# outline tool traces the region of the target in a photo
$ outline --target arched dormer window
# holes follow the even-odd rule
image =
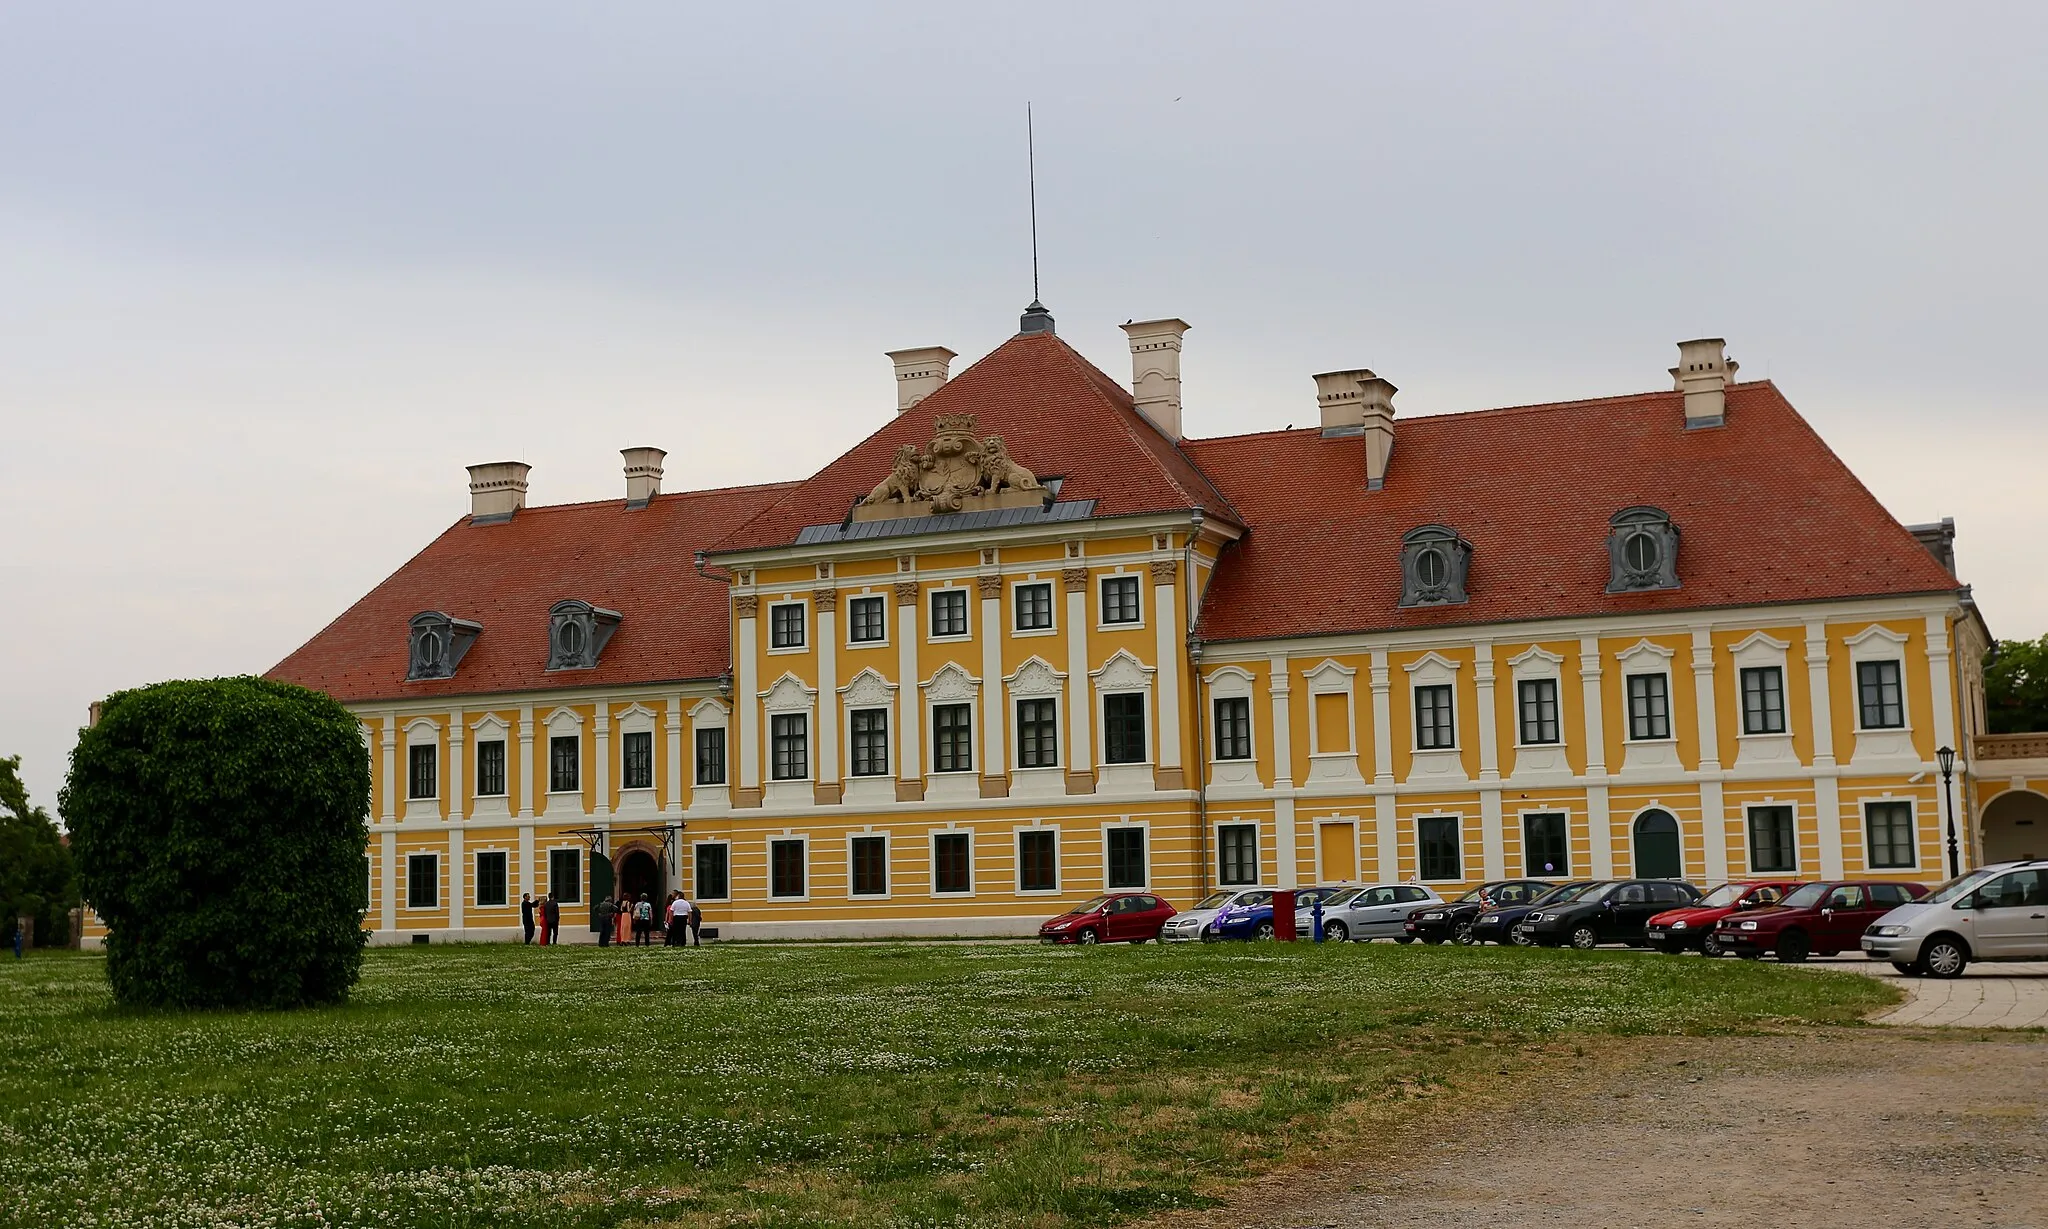
[[[1466,584],[1472,546],[1447,526],[1432,524],[1412,529],[1402,538],[1402,594],[1400,604],[1403,608],[1464,603],[1467,599]]]
[[[1606,590],[1611,593],[1677,588],[1676,560],[1679,544],[1679,532],[1666,513],[1654,507],[1636,506],[1619,511],[1611,518],[1608,545],[1610,560],[1610,581]]]
[[[441,611],[424,611],[409,619],[409,659],[407,682],[450,678],[482,628],[480,623],[455,618]]]
[[[590,668],[595,667],[603,649],[615,631],[622,617],[618,612],[597,607],[578,599],[568,599],[556,603],[550,610],[550,639],[547,669],[551,671]]]

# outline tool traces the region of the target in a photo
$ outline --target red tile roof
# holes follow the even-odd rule
[[[898,446],[929,444],[939,414],[974,414],[980,436],[1002,435],[1012,458],[1036,474],[1063,476],[1060,500],[1095,499],[1097,517],[1204,508],[1212,515],[1235,521],[1235,511],[1188,456],[1134,408],[1131,394],[1052,333],[1018,334],[789,492],[783,498],[715,546],[716,552],[786,546],[808,525],[840,523],[854,500],[867,494],[887,476]]]
[[[659,495],[644,510],[626,511],[623,500],[527,508],[501,524],[477,526],[459,521],[269,673],[348,702],[715,678],[728,668],[729,606],[727,585],[696,574],[693,552],[725,535],[792,487],[780,484]],[[572,596],[622,613],[622,620],[594,670],[547,672],[549,607]],[[437,610],[484,625],[452,679],[407,683],[409,618],[424,610]]]
[[[1229,640],[1953,591],[1959,584],[1878,502],[1770,382],[1731,385],[1724,428],[1685,430],[1681,394],[1670,392],[1396,420],[1394,452],[1382,491],[1364,489],[1364,444],[1356,437],[1325,439],[1314,429],[1186,441],[1185,449],[1233,500],[1251,531],[1225,555],[1205,598],[1201,630],[1211,640]],[[1609,595],[1606,539],[1612,514],[1634,504],[1663,508],[1680,530],[1677,590]],[[1447,524],[1474,545],[1465,605],[1399,610],[1401,536],[1428,522]]]

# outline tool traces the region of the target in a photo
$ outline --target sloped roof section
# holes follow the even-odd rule
[[[781,484],[658,495],[645,509],[627,511],[623,500],[526,508],[502,524],[474,526],[464,517],[269,673],[349,702],[716,678],[729,662],[729,592],[725,584],[698,576],[693,552],[727,534],[791,489]],[[549,607],[573,596],[624,616],[595,669],[547,672]],[[408,619],[426,609],[480,622],[483,630],[451,679],[408,683]]]
[[[713,547],[714,553],[764,549],[793,544],[806,526],[841,522],[851,505],[887,476],[896,450],[906,444],[922,448],[930,442],[937,416],[973,413],[978,436],[1002,435],[1012,457],[1038,475],[1062,475],[1061,501],[1093,499],[1098,518],[1204,507],[1210,515],[1237,521],[1235,510],[1187,455],[1136,410],[1129,393],[1052,333],[1017,334],[908,411],[892,417],[875,432]]]
[[[1202,633],[1216,641],[1955,591],[1959,583],[1888,513],[1770,382],[1730,385],[1725,427],[1686,431],[1680,393],[1669,392],[1397,420],[1395,448],[1383,490],[1365,490],[1363,444],[1357,437],[1325,439],[1314,429],[1186,441],[1185,448],[1240,510],[1251,532],[1227,551],[1203,602]],[[1632,504],[1663,508],[1680,530],[1678,590],[1607,594],[1609,517]],[[1400,610],[1401,534],[1427,523],[1446,523],[1474,545],[1466,604]]]

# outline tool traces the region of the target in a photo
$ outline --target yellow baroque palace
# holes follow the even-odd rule
[[[1024,934],[1063,903],[1109,889],[1144,888],[1184,907],[1217,886],[1420,880],[1448,894],[1493,877],[1678,876],[1703,884],[1747,876],[1946,878],[1952,818],[1963,864],[2040,850],[2028,810],[2048,788],[2048,746],[1981,739],[1986,627],[1953,572],[1952,525],[1900,526],[1768,381],[1739,382],[1719,340],[1688,342],[1656,392],[1396,420],[1393,384],[1365,369],[1315,375],[1317,426],[1204,440],[1181,435],[1180,320],[1132,323],[1129,388],[1087,363],[1034,303],[1016,336],[955,377],[943,347],[895,352],[896,413],[819,473],[781,485],[662,493],[660,449],[627,449],[624,500],[529,508],[525,464],[472,466],[472,511],[271,673],[331,693],[359,715],[374,780],[366,925],[378,940],[516,937],[522,893],[555,895],[570,939],[586,939],[593,896],[684,889],[727,936]],[[1958,749],[1950,791],[1936,751]]]

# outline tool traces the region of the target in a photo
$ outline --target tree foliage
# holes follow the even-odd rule
[[[69,933],[69,911],[78,904],[78,886],[72,856],[57,826],[42,808],[32,806],[19,772],[20,756],[0,758],[0,937],[10,936],[19,917],[35,917],[34,935],[36,944],[47,946],[67,942]]]
[[[151,1006],[276,1008],[341,1001],[359,975],[365,938],[361,926],[370,779],[358,723],[343,707],[319,693],[258,677],[164,682],[108,698],[99,724],[83,732],[59,803],[72,835],[84,895],[108,926],[108,975],[117,1001]]]
[[[1986,705],[1990,733],[2019,733],[2048,731],[2048,634],[2037,641],[2001,641],[1987,659],[1985,666]]]

